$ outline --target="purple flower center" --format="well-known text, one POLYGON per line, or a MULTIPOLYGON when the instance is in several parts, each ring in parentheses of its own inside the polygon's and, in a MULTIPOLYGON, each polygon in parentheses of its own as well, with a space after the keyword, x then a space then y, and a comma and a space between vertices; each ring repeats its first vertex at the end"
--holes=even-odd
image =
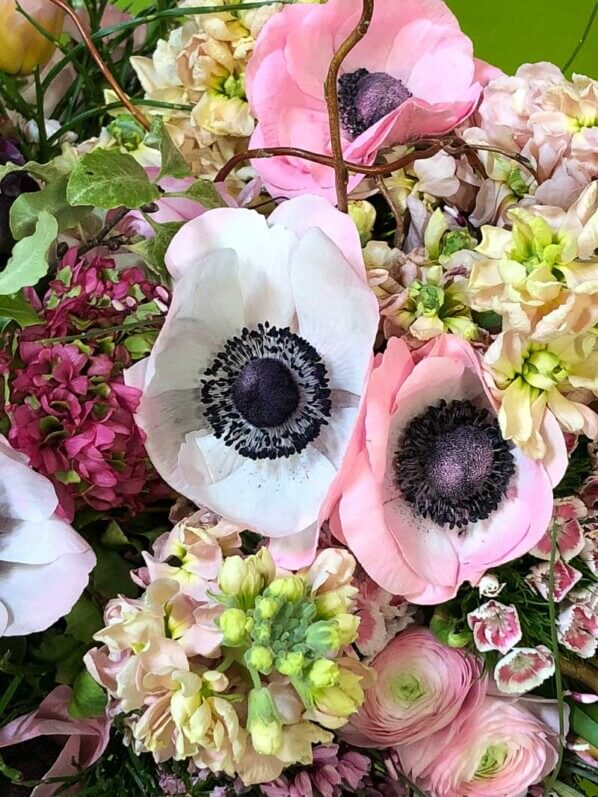
POLYGON ((486 518, 500 505, 515 469, 512 453, 507 442, 503 438, 496 418, 468 401, 442 402, 438 406, 429 407, 410 422, 404 433, 394 457, 396 480, 404 498, 420 516, 431 518, 437 525, 461 528, 486 518))
POLYGON ((243 367, 235 381, 232 390, 233 398, 239 412, 254 426, 261 429, 279 426, 289 419, 297 409, 300 400, 299 391, 292 373, 284 363, 272 358, 266 357, 251 361, 243 367))
POLYGON ((343 127, 351 137, 355 138, 410 98, 412 94, 402 81, 384 72, 370 73, 366 68, 360 68, 353 72, 344 74, 339 78, 338 89, 340 116, 343 127))

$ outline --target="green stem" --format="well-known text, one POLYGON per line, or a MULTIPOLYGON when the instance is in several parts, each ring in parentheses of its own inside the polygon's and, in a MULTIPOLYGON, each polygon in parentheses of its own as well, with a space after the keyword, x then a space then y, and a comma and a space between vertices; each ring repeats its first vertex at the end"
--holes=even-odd
POLYGON ((109 334, 115 332, 129 332, 136 329, 155 326, 160 321, 159 317, 152 320, 141 321, 128 324, 123 324, 115 326, 102 328, 98 328, 76 335, 65 336, 59 337, 42 339, 36 342, 43 344, 67 343, 77 341, 96 338, 105 334, 109 334))
POLYGON ((41 162, 45 162, 48 146, 48 138, 45 123, 44 100, 44 94, 41 83, 39 66, 37 67, 34 74, 36 101, 36 123, 38 128, 39 142, 39 158, 41 162))
POLYGON ((585 28, 580 39, 570 57, 562 68, 562 72, 565 73, 570 69, 587 40, 593 26, 596 16, 598 13, 598 2, 596 2, 592 10, 585 28))
POLYGON ((554 597, 555 575, 555 569, 557 549, 558 525, 554 523, 551 532, 551 550, 549 566, 548 601, 552 650, 555 664, 555 676, 559 724, 559 746, 558 759, 555 768, 545 784, 545 795, 549 795, 557 780, 563 762, 565 738, 564 696, 557 628, 556 607, 554 597))
POLYGON ((12 699, 24 677, 24 673, 17 673, 14 677, 0 700, 0 717, 2 715, 12 699))

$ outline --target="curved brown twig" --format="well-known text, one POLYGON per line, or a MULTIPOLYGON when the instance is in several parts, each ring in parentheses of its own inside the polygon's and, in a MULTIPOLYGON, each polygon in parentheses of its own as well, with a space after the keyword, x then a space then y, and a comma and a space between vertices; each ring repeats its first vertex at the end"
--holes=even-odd
POLYGON ((124 106, 132 115, 146 130, 150 130, 150 123, 143 113, 131 102, 112 74, 102 58, 93 41, 75 11, 63 0, 50 0, 51 3, 60 8, 68 15, 79 32, 86 47, 108 83, 124 106))
POLYGON ((593 693, 598 693, 598 669, 590 663, 576 659, 561 658, 561 670, 564 675, 583 684, 592 690, 593 693))
POLYGON ((331 145, 338 209, 344 212, 348 210, 348 176, 347 165, 344 160, 342 145, 340 115, 338 97, 338 75, 343 61, 349 53, 367 33, 374 12, 374 0, 363 0, 363 7, 361 17, 356 27, 345 40, 334 54, 328 72, 325 85, 325 93, 329 119, 331 145))

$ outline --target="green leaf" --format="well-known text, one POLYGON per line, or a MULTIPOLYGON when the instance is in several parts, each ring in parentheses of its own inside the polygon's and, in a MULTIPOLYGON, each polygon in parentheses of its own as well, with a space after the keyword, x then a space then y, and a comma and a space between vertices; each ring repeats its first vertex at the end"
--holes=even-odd
POLYGON ((573 705, 571 713, 571 727, 575 733, 590 743, 594 747, 598 747, 598 722, 590 714, 595 712, 591 712, 592 706, 587 706, 573 705))
POLYGON ((101 611, 89 597, 83 594, 66 617, 66 630, 68 634, 77 640, 83 643, 91 643, 95 633, 103 627, 103 619, 101 611))
POLYGON ((144 143, 148 146, 155 149, 159 149, 161 156, 161 169, 155 182, 159 182, 163 177, 170 176, 176 178, 183 178, 191 175, 191 170, 189 165, 173 141, 167 129, 161 116, 157 116, 153 119, 151 130, 145 138, 144 143))
POLYGON ((64 172, 52 162, 44 164, 41 164, 31 161, 21 166, 10 162, 0 166, 0 180, 7 174, 15 171, 22 172, 26 172, 48 183, 60 177, 64 172))
POLYGON ((56 218, 59 231, 69 230, 75 227, 94 209, 90 206, 73 207, 68 203, 66 195, 68 177, 62 176, 49 183, 39 192, 21 194, 14 203, 10 212, 10 225, 14 238, 18 240, 32 234, 41 210, 45 210, 56 218))
POLYGON ((173 238, 185 222, 167 222, 162 224, 158 224, 152 221, 150 217, 146 215, 146 220, 150 223, 155 233, 154 237, 142 241, 127 247, 132 251, 139 255, 143 259, 150 270, 159 277, 163 284, 168 285, 170 281, 164 260, 166 252, 173 238))
POLYGON ((82 157, 73 170, 68 182, 67 191, 67 200, 73 206, 89 205, 107 210, 122 207, 136 209, 159 198, 160 190, 150 182, 143 167, 130 155, 114 150, 96 149, 82 157))
POLYGON ((0 276, 0 295, 13 295, 24 287, 33 286, 48 272, 48 253, 58 234, 58 224, 55 218, 44 209, 39 212, 34 233, 16 243, 6 267, 0 276))
POLYGON ((129 576, 133 565, 129 563, 118 553, 100 546, 93 546, 97 559, 97 563, 92 575, 93 579, 94 590, 102 597, 106 599, 112 598, 119 594, 129 597, 137 597, 139 590, 129 576))
POLYGON ((50 629, 44 633, 42 641, 38 648, 33 648, 33 653, 35 657, 42 661, 56 664, 66 659, 70 656, 80 647, 80 643, 76 639, 61 634, 55 629, 50 629))
POLYGON ((75 680, 73 687, 73 693, 68 708, 70 717, 74 719, 82 719, 99 717, 104 713, 108 700, 106 692, 103 689, 91 676, 86 670, 82 670, 75 680))
POLYGON ((141 359, 151 352, 156 339, 156 335, 151 333, 147 334, 138 334, 129 336, 124 342, 124 346, 131 355, 134 360, 141 359))
POLYGON ((21 293, 11 295, 0 295, 0 318, 10 321, 14 321, 22 327, 25 327, 41 323, 41 319, 29 303, 21 293))
POLYGON ((174 196, 178 196, 194 200, 207 209, 211 209, 227 207, 226 203, 216 189, 214 183, 208 180, 197 180, 189 186, 185 192, 168 192, 164 194, 165 197, 174 196))

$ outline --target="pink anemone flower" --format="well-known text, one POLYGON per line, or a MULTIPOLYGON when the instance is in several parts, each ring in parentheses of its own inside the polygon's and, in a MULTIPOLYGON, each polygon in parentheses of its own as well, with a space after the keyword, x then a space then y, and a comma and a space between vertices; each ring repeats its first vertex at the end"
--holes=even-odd
POLYGON ((539 542, 548 527, 552 512, 552 486, 561 479, 567 464, 565 441, 553 417, 547 413, 544 424, 550 443, 545 461, 533 461, 502 438, 492 400, 485 387, 477 355, 468 343, 447 334, 413 353, 404 342, 392 338, 384 355, 379 356, 369 383, 361 425, 354 437, 339 480, 340 500, 331 520, 332 531, 349 547, 368 574, 383 588, 419 604, 438 603, 452 598, 465 580, 477 585, 486 570, 523 555, 539 542))
MULTIPOLYGON (((442 0, 378 0, 367 34, 343 62, 338 84, 344 158, 360 164, 372 164, 379 149, 423 136, 448 133, 474 110, 481 92, 481 82, 499 72, 474 61, 471 41, 461 32, 457 20, 442 0)), ((251 147, 293 146, 327 154, 331 152, 328 114, 324 93, 325 78, 334 52, 356 26, 362 10, 361 0, 330 0, 324 4, 301 4, 287 7, 270 19, 261 33, 247 71, 247 95, 258 124, 251 141, 251 147)), ((273 196, 293 196, 310 191, 334 199, 334 174, 330 168, 292 157, 280 157, 253 162, 273 196)), ((352 176, 349 188, 354 188, 363 177, 352 176)))

